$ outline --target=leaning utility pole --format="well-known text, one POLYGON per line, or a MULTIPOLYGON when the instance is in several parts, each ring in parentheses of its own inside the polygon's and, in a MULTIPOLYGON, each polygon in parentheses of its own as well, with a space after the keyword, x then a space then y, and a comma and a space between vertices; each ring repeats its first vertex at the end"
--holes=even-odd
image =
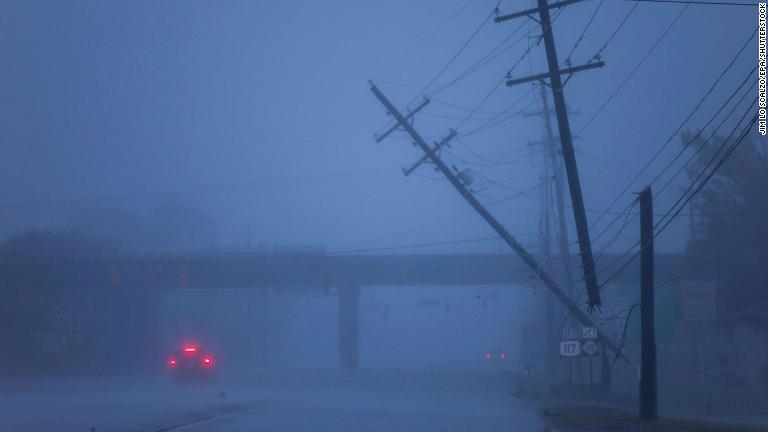
MULTIPOLYGON (((430 147, 412 125, 373 83, 371 83, 371 91, 395 119, 401 128, 409 134, 415 143, 443 175, 448 179, 451 184, 473 208, 515 252, 522 260, 539 278, 543 283, 581 324, 588 327, 597 327, 587 315, 566 294, 556 283, 534 257, 530 255, 527 251, 476 198, 459 177, 453 173, 449 167, 440 158, 435 150, 430 147)), ((598 335, 603 344, 619 354, 624 360, 629 361, 619 350, 615 343, 603 332, 598 327, 598 335)))
POLYGON ((654 241, 652 196, 651 187, 647 186, 639 195, 641 235, 641 306, 641 365, 639 390, 640 418, 655 420, 657 416, 657 364, 654 315, 654 241))
POLYGON ((604 66, 604 62, 600 61, 579 66, 561 69, 558 62, 549 9, 561 7, 584 0, 565 0, 550 4, 545 0, 537 0, 538 7, 509 15, 499 16, 495 19, 497 23, 520 17, 527 16, 533 19, 531 14, 538 13, 547 57, 549 72, 514 80, 508 78, 507 85, 510 86, 525 82, 549 79, 552 91, 557 119, 564 162, 568 180, 582 264, 588 297, 588 303, 590 308, 601 306, 601 302, 585 211, 567 111, 563 89, 562 75, 570 75, 576 72, 604 66))

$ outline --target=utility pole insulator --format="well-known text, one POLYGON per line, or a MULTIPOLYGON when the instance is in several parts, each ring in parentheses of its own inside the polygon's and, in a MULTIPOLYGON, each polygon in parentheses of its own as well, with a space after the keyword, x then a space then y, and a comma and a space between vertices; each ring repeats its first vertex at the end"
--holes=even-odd
MULTIPOLYGON (((405 116, 406 120, 412 119, 414 115, 430 103, 430 99, 425 97, 421 103, 412 110, 409 110, 409 113, 405 116)), ((375 133, 374 137, 377 143, 383 140, 393 132, 399 128, 399 123, 397 123, 388 129, 383 133, 379 135, 375 133)), ((391 115, 391 113, 387 112, 387 115, 391 115)))
MULTIPOLYGON (((537 21, 541 23, 543 22, 535 19, 532 15, 541 11, 542 6, 539 4, 538 8, 533 8, 519 12, 507 15, 497 16, 494 21, 497 23, 521 17, 526 16, 537 21)), ((563 0, 565 1, 556 2, 551 4, 547 4, 544 6, 547 10, 556 8, 560 8, 568 5, 580 2, 585 0, 563 0)))
MULTIPOLYGON (((449 144, 450 140, 454 138, 458 133, 454 130, 450 130, 448 135, 440 141, 436 143, 431 151, 432 154, 437 154, 440 149, 444 146, 450 146, 449 144)), ((430 155, 426 154, 415 162, 407 169, 403 169, 404 176, 407 176, 429 159, 430 155)), ((417 145, 414 141, 413 145, 417 145)))
POLYGON ((508 79, 505 84, 510 87, 515 85, 533 81, 541 81, 545 79, 553 77, 555 75, 561 76, 562 75, 570 75, 574 73, 597 68, 602 68, 605 64, 601 61, 597 62, 589 63, 579 66, 562 69, 557 69, 552 72, 543 73, 519 79, 508 79))

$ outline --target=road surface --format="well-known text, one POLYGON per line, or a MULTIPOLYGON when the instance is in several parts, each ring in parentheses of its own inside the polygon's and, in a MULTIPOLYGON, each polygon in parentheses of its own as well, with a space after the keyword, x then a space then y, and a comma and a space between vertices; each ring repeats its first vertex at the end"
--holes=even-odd
POLYGON ((540 432, 546 430, 538 415, 513 395, 515 386, 508 375, 493 371, 482 372, 328 371, 258 372, 252 371, 223 376, 213 383, 173 383, 161 376, 150 378, 82 378, 0 381, 0 431, 139 431, 143 432, 166 431, 287 431, 440 431, 499 431, 540 432))

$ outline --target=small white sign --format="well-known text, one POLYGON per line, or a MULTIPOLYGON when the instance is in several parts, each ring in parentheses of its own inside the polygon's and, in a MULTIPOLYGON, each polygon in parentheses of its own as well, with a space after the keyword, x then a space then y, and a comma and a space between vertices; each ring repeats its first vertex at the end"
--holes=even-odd
POLYGON ((596 339, 598 336, 597 328, 595 327, 586 327, 582 328, 582 338, 587 339, 596 339))
POLYGON ((584 343, 581 348, 584 353, 589 356, 594 356, 599 350, 599 345, 592 340, 593 339, 590 339, 585 342, 584 343))
POLYGON ((566 357, 576 357, 580 355, 581 351, 581 346, 578 340, 569 340, 560 342, 560 347, 559 351, 561 356, 566 357))
POLYGON ((561 339, 564 340, 572 340, 577 339, 577 329, 575 328, 566 328, 562 330, 561 335, 561 339))

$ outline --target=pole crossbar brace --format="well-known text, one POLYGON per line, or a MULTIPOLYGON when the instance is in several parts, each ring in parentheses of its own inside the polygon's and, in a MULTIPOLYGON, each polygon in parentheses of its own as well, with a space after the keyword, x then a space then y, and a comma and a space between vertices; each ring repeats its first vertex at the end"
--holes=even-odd
MULTIPOLYGON (((494 19, 495 22, 498 23, 521 17, 526 16, 539 22, 539 20, 537 20, 530 15, 540 12, 541 8, 537 7, 518 12, 511 14, 499 16, 494 19)), ((580 2, 585 0, 565 0, 558 2, 549 4, 546 8, 551 9, 563 7, 572 4, 580 2)))
POLYGON ((375 96, 421 149, 424 153, 449 181, 452 185, 469 204, 494 230, 513 250, 543 283, 581 324, 588 327, 594 327, 598 329, 598 336, 605 346, 617 353, 622 359, 631 364, 628 358, 622 353, 617 345, 573 302, 548 273, 545 269, 503 226, 475 197, 472 193, 441 159, 432 151, 427 143, 409 122, 374 84, 370 83, 372 92, 375 96))
POLYGON ((542 73, 519 79, 508 79, 505 84, 510 87, 519 84, 534 81, 540 81, 551 77, 556 74, 559 75, 570 75, 574 73, 586 70, 603 67, 604 65, 604 61, 599 61, 597 62, 589 63, 579 66, 562 69, 559 70, 554 73, 542 73))
MULTIPOLYGON (((421 104, 420 104, 412 110, 409 110, 409 112, 405 118, 410 119, 418 112, 423 108, 430 103, 430 99, 425 97, 421 104)), ((397 123, 380 135, 375 135, 375 140, 378 144, 380 142, 393 132, 399 127, 399 123, 397 123)))
POLYGON ((436 143, 430 153, 423 156, 420 159, 413 163, 411 167, 406 169, 404 167, 403 172, 404 176, 407 176, 430 158, 430 154, 436 154, 442 147, 448 145, 449 141, 454 138, 457 134, 456 130, 451 129, 448 135, 441 140, 441 141, 436 143))

